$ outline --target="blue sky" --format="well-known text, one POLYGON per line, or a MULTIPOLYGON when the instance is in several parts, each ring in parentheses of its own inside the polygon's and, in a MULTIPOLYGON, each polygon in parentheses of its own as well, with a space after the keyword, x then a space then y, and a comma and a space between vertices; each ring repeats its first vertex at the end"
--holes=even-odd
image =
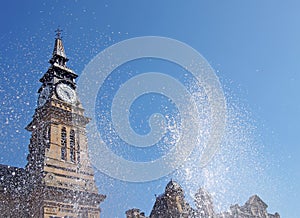
MULTIPOLYGON (((205 180, 193 181, 191 186, 183 179, 178 177, 185 189, 192 192, 196 186, 206 186, 213 193, 221 208, 229 208, 229 202, 243 204, 251 194, 258 193, 269 206, 270 212, 278 211, 283 217, 296 218, 300 212, 297 204, 300 192, 299 156, 300 152, 299 144, 300 80, 300 44, 299 15, 300 3, 296 1, 187 1, 169 1, 8 1, 2 2, 0 17, 1 26, 0 33, 1 44, 0 57, 0 100, 1 150, 0 163, 21 166, 26 164, 27 147, 30 135, 23 129, 30 121, 36 107, 37 91, 40 85, 38 81, 47 69, 54 42, 54 31, 59 25, 63 30, 63 38, 66 52, 70 60, 68 66, 80 75, 84 68, 95 55, 110 45, 123 40, 139 36, 165 36, 185 42, 203 55, 214 69, 221 82, 230 107, 233 121, 228 123, 235 127, 235 132, 230 133, 232 140, 224 144, 224 148, 220 152, 236 154, 232 149, 244 151, 242 156, 239 152, 237 158, 219 154, 208 169, 199 169, 198 175, 210 175, 216 176, 223 172, 223 168, 218 172, 213 171, 214 164, 222 163, 230 172, 225 176, 223 185, 211 183, 206 185, 205 180), (235 194, 227 190, 234 187, 235 194)), ((175 174, 150 183, 134 184, 117 181, 98 172, 96 176, 100 191, 108 195, 107 202, 102 205, 104 217, 124 217, 125 210, 136 206, 149 213, 154 201, 154 194, 162 193, 165 185, 171 177, 177 178, 175 174)))

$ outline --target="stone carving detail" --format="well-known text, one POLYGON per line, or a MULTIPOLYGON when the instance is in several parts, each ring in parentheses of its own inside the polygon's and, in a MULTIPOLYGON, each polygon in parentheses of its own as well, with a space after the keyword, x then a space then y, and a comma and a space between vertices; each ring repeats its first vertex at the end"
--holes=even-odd
POLYGON ((52 173, 47 173, 44 180, 45 180, 46 183, 55 184, 57 183, 56 176, 52 173))

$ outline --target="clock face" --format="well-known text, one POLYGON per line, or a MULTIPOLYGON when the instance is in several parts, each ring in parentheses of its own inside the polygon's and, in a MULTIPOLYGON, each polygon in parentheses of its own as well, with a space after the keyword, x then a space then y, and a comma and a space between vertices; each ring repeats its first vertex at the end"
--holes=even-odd
POLYGON ((56 87, 56 92, 58 97, 62 100, 68 103, 73 104, 76 102, 76 93, 74 89, 73 89, 69 86, 63 83, 59 83, 56 87))
POLYGON ((48 99, 50 94, 50 88, 51 87, 47 86, 45 87, 44 87, 40 93, 38 100, 38 106, 40 107, 44 105, 48 99))

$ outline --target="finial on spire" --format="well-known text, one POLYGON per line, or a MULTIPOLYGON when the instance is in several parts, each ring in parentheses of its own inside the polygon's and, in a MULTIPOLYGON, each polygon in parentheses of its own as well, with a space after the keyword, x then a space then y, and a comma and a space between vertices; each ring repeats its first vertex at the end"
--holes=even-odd
POLYGON ((65 67, 68 60, 65 53, 64 46, 63 46, 61 34, 62 30, 58 27, 56 31, 55 29, 56 35, 54 48, 53 53, 52 59, 51 57, 50 62, 52 64, 56 63, 60 65, 65 67))
POLYGON ((61 39, 61 34, 63 30, 58 27, 55 31, 56 33, 56 37, 57 39, 61 39))

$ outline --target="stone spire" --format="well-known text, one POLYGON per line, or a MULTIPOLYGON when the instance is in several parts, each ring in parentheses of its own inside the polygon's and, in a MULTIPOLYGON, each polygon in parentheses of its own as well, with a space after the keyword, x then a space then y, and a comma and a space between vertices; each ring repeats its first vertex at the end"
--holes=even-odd
POLYGON ((163 194, 157 197, 154 205, 150 215, 150 218, 183 218, 192 218, 193 210, 190 206, 185 200, 184 192, 180 185, 176 182, 172 180, 167 184, 167 185, 163 194))
POLYGON ((61 66, 65 67, 68 60, 67 55, 66 57, 65 51, 62 40, 61 35, 62 30, 59 29, 59 28, 54 32, 56 32, 56 36, 54 48, 53 52, 52 57, 49 62, 53 65, 55 63, 61 66))
POLYGON ((212 198, 211 195, 204 189, 202 188, 201 187, 195 195, 195 201, 196 211, 197 217, 202 218, 211 218, 215 217, 215 214, 213 206, 212 198))

